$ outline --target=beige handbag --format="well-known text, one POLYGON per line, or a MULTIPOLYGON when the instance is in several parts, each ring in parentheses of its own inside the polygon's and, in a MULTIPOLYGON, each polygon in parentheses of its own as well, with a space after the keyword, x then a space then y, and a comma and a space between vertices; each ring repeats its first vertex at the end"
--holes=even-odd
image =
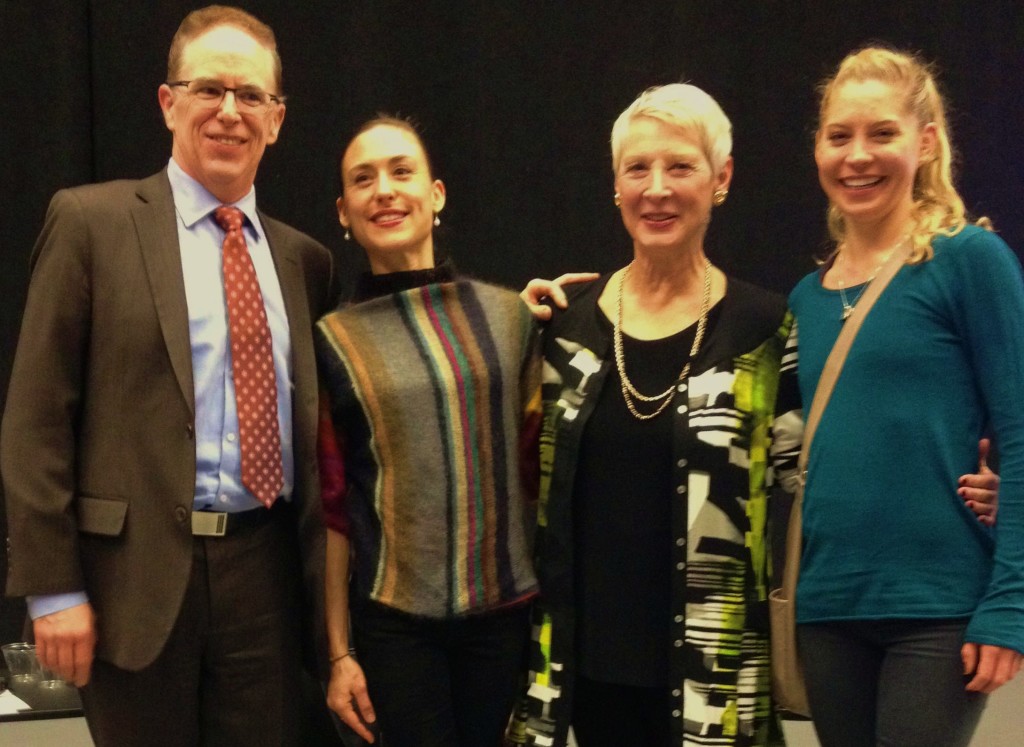
POLYGON ((769 607, 771 631, 771 667, 772 693, 778 708, 796 714, 811 717, 796 637, 796 592, 802 543, 802 505, 810 446, 816 429, 839 375, 848 352, 863 320, 874 303, 903 264, 910 251, 910 243, 907 239, 896 248, 866 289, 846 321, 826 361, 805 425, 801 452, 798 460, 799 484, 793 503, 787 529, 783 579, 781 588, 772 590, 769 596, 769 607))

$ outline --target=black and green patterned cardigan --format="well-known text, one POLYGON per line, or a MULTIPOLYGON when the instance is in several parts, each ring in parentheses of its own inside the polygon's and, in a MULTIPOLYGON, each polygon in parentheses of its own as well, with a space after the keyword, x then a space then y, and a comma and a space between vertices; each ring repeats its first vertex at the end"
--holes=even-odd
MULTIPOLYGON (((680 382, 665 416, 673 418, 673 491, 665 499, 673 501, 672 639, 665 642, 673 686, 664 716, 672 721, 673 744, 756 745, 781 744, 782 736, 770 697, 768 616, 769 556, 766 527, 773 460, 778 468, 793 472, 798 452, 801 423, 795 376, 795 350, 786 350, 792 323, 783 298, 730 277, 718 320, 696 357, 690 376, 680 382), (787 433, 772 437, 774 425, 793 426, 787 433)), ((512 743, 560 747, 566 744, 574 682, 573 518, 572 507, 573 482, 582 431, 614 364, 609 333, 598 325, 595 307, 608 277, 583 287, 571 300, 568 310, 557 314, 544 332, 544 418, 541 437, 540 513, 536 551, 541 596, 535 610, 527 691, 509 731, 512 743)))

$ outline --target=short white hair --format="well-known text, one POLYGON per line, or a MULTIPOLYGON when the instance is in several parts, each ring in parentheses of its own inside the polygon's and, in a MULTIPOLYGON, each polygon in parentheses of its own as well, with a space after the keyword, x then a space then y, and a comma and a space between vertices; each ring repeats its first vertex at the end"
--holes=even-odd
POLYGON ((640 117, 650 117, 677 127, 697 137, 714 172, 718 173, 724 168, 732 149, 731 123, 717 102, 707 93, 694 85, 678 83, 648 88, 628 107, 620 114, 613 126, 611 136, 612 163, 613 171, 617 172, 621 159, 623 142, 628 133, 631 122, 640 117))

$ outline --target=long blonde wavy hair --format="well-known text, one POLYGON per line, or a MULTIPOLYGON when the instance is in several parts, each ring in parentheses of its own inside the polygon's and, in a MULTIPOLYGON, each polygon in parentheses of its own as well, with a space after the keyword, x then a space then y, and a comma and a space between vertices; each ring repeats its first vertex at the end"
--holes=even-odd
MULTIPOLYGON (((968 222, 963 201, 953 183, 953 155, 944 103, 936 85, 933 67, 913 54, 879 47, 865 47, 846 56, 833 76, 825 80, 819 87, 820 96, 818 138, 822 136, 821 127, 836 90, 845 82, 876 80, 889 84, 903 95, 905 108, 917 121, 919 128, 933 122, 936 130, 936 144, 932 155, 921 160, 914 179, 912 216, 915 224, 911 233, 913 248, 908 262, 917 263, 931 259, 933 255, 932 240, 938 234, 952 236, 959 232, 968 222)), ((838 245, 842 243, 846 234, 845 220, 835 205, 829 205, 827 217, 829 232, 838 245)), ((981 218, 976 223, 986 228, 992 228, 988 218, 981 218)))

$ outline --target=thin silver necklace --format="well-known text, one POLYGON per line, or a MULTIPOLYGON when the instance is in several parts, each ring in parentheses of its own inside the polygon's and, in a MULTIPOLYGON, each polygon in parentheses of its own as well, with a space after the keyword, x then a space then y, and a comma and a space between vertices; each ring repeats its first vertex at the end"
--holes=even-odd
POLYGON ((845 289, 842 284, 838 281, 842 307, 841 317, 841 321, 846 321, 853 312, 855 305, 866 288, 874 278, 881 266, 880 264, 868 279, 862 284, 860 289, 852 301, 848 301, 845 289))
MULTIPOLYGON (((836 272, 835 281, 840 294, 842 308, 840 321, 845 322, 853 313, 856 303, 895 250, 903 244, 910 236, 904 235, 893 245, 883 253, 883 258, 873 270, 870 275, 861 285, 860 289, 851 301, 847 298, 845 279, 836 272)), ((839 270, 838 264, 841 260, 845 262, 845 256, 840 249, 838 253, 834 269, 839 270)))
POLYGON ((616 366, 620 378, 622 395, 631 414, 639 420, 649 420, 660 414, 670 403, 672 394, 678 381, 686 378, 690 370, 691 364, 700 347, 705 332, 710 305, 711 293, 712 265, 705 257, 704 266, 703 295, 697 329, 688 359, 675 381, 662 393, 652 396, 644 395, 637 390, 627 376, 624 359, 622 336, 623 290, 626 279, 632 267, 632 263, 625 268, 619 279, 617 293, 617 309, 613 332, 613 341, 616 366), (652 413, 640 413, 634 400, 648 403, 661 402, 652 413))

